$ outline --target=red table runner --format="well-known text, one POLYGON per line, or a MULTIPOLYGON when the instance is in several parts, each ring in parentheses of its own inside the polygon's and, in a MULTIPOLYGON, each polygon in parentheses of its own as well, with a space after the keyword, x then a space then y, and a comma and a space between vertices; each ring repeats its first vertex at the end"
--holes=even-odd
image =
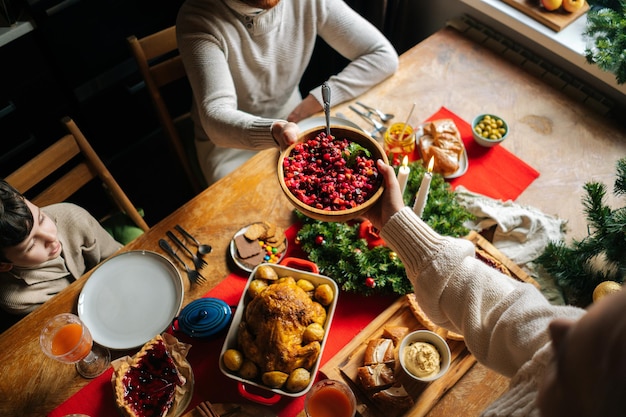
MULTIPOLYGON (((473 140, 471 125, 445 107, 442 107, 425 121, 449 118, 453 120, 458 128, 465 146, 468 158, 468 170, 463 176, 449 180, 452 189, 460 185, 473 192, 504 201, 516 199, 539 175, 540 173, 500 145, 489 148, 483 147, 473 140)), ((413 159, 419 159, 420 155, 416 147, 413 159)))
MULTIPOLYGON (((469 124, 443 106, 427 120, 450 118, 455 121, 463 139, 468 156, 469 166, 466 174, 450 181, 452 187, 462 185, 471 191, 502 200, 514 200, 539 176, 538 172, 501 146, 484 148, 474 142, 469 124)), ((217 403, 247 401, 238 393, 237 382, 223 375, 219 369, 219 357, 226 333, 208 341, 193 340, 181 334, 175 334, 179 339, 192 345, 188 358, 194 372, 195 387, 189 410, 205 399, 217 403)), ((322 366, 396 299, 395 297, 379 296, 366 297, 354 294, 340 293, 334 317, 321 362, 322 366)), ((114 402, 113 392, 110 381, 112 369, 91 382, 50 413, 49 417, 60 417, 73 413, 82 413, 94 417, 106 417, 118 415, 114 402)), ((237 305, 248 278, 247 274, 237 272, 231 274, 205 296, 222 299, 231 306, 237 305)), ((296 398, 284 397, 271 408, 282 417, 296 416, 303 408, 304 397, 296 398)), ((287 230, 289 242, 287 256, 305 257, 294 240, 298 227, 294 225, 287 230)))

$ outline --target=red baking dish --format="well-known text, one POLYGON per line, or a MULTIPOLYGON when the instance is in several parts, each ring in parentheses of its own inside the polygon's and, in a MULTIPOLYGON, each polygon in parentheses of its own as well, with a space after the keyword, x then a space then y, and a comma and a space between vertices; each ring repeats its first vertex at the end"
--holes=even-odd
POLYGON ((306 394, 314 383, 324 348, 326 343, 337 302, 339 291, 337 284, 331 278, 318 274, 317 265, 308 261, 296 258, 286 258, 279 264, 261 264, 252 271, 233 316, 220 356, 220 369, 223 374, 239 382, 238 390, 242 396, 256 402, 268 405, 278 402, 282 396, 299 397, 306 394), (286 277, 293 277, 296 281, 300 279, 307 279, 316 287, 321 284, 329 284, 334 294, 333 300, 326 308, 326 321, 324 325, 325 333, 320 344, 321 348, 318 356, 310 372, 311 376, 309 383, 302 391, 291 392, 281 388, 277 389, 264 385, 259 378, 254 380, 247 379, 228 369, 221 358, 228 349, 239 349, 238 342, 238 336, 239 326, 244 316, 244 311, 249 300, 247 295, 250 284, 254 279, 256 271, 263 265, 270 265, 277 273, 279 278, 286 277), (268 393, 268 397, 247 391, 247 387, 256 387, 255 392, 268 393), (303 267, 311 271, 303 271, 303 267), (291 267, 290 265, 296 266, 298 269, 291 267))

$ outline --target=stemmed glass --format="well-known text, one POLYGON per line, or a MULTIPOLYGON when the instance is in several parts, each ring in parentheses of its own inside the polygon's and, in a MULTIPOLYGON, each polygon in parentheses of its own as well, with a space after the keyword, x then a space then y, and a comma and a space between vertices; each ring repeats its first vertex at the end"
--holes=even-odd
POLYGON ((105 347, 93 343, 93 339, 89 330, 79 317, 70 313, 62 313, 54 317, 45 324, 40 335, 40 343, 43 351, 50 357, 61 362, 76 364, 77 372, 85 378, 95 378, 104 372, 110 365, 110 351, 105 347))

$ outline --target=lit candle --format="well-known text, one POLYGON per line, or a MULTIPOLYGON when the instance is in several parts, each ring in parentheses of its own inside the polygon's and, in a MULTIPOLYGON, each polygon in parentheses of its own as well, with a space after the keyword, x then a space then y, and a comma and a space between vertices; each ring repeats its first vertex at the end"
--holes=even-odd
POLYGON ((428 197, 430 185, 432 178, 432 172, 434 164, 434 159, 435 158, 431 157, 428 167, 427 171, 424 175, 415 201, 413 209, 416 214, 420 217, 422 216, 428 197))
POLYGON ((404 156, 402 164, 400 168, 399 169, 397 177, 400 187, 401 194, 404 194, 405 189, 407 184, 410 171, 410 169, 408 166, 408 157, 404 156))

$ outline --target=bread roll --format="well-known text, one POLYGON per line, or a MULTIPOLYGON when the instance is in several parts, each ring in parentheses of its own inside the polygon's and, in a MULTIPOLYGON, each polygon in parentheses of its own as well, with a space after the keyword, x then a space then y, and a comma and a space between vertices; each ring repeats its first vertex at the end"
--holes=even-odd
POLYGON ((419 139, 418 146, 424 163, 428 164, 432 156, 434 160, 433 172, 446 176, 451 175, 459 169, 459 163, 461 156, 464 151, 464 146, 460 134, 456 125, 452 119, 440 119, 427 123, 423 128, 424 134, 419 139))

